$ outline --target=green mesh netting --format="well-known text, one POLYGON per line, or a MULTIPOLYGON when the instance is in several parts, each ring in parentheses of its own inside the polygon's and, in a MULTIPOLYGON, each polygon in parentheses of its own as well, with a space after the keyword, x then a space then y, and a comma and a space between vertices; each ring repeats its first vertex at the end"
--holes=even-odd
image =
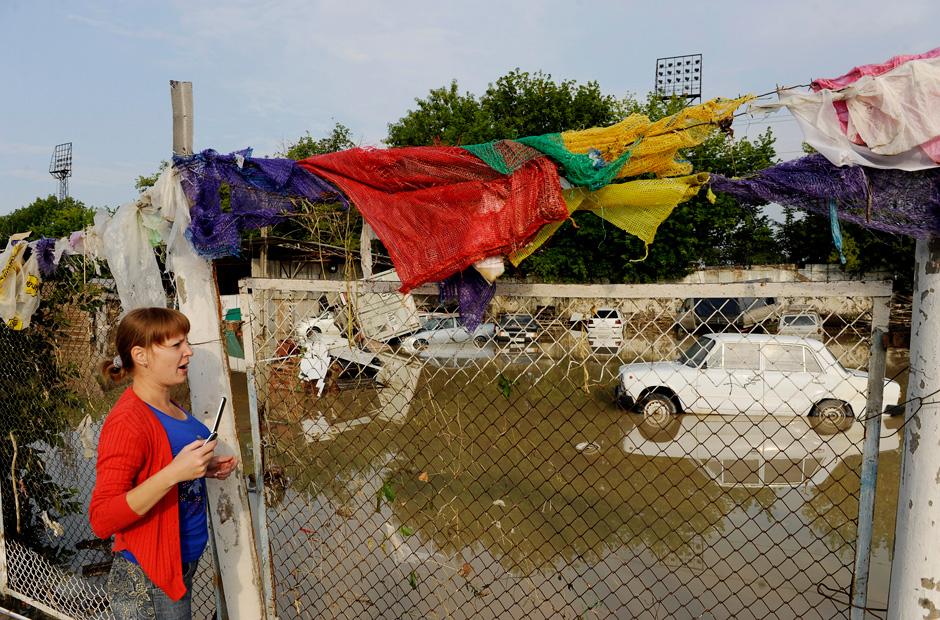
POLYGON ((566 149, 560 133, 554 133, 540 136, 525 137, 517 140, 502 140, 472 145, 468 145, 463 147, 502 174, 510 174, 534 157, 545 154, 560 167, 560 172, 572 185, 585 187, 595 190, 605 186, 613 181, 630 158, 633 147, 611 162, 605 162, 599 153, 587 154, 576 154, 566 149))
POLYGON ((535 149, 513 140, 498 140, 490 142, 465 146, 463 148, 475 155, 495 170, 503 174, 510 174, 532 159, 542 156, 542 153, 535 149))

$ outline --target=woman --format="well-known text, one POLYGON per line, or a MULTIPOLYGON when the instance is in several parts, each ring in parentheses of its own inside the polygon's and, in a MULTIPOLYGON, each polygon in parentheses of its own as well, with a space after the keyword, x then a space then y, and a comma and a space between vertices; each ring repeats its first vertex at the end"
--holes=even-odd
POLYGON ((214 457, 215 441, 204 444, 210 431, 170 398, 170 389, 186 381, 189 361, 193 353, 187 340, 189 321, 181 312, 163 308, 141 308, 129 312, 119 324, 116 334, 117 357, 102 366, 103 373, 116 382, 130 375, 132 383, 111 410, 103 426, 98 447, 97 476, 90 506, 90 523, 95 534, 101 538, 114 537, 114 559, 108 583, 112 609, 117 619, 142 618, 191 619, 191 585, 198 561, 208 542, 205 477, 226 479, 235 468, 235 457, 214 457))

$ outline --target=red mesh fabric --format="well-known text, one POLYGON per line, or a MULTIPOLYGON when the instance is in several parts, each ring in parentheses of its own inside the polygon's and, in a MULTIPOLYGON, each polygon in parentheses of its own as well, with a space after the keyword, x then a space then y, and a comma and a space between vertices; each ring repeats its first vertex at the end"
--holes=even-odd
POLYGON ((337 185, 360 211, 387 249, 401 279, 403 293, 426 282, 442 280, 487 256, 504 255, 525 244, 544 224, 569 217, 555 165, 544 156, 530 160, 511 175, 500 174, 474 155, 459 147, 407 147, 392 149, 353 149, 300 160, 299 165, 337 185))

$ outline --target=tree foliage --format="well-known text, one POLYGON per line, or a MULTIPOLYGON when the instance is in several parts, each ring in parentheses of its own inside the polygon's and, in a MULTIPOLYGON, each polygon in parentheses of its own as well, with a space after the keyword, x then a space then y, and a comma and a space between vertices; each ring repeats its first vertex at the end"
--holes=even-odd
POLYGON ((337 122, 329 134, 322 138, 316 139, 308 132, 293 143, 285 146, 284 152, 280 156, 296 160, 304 159, 311 156, 329 153, 356 147, 351 138, 351 130, 341 123, 337 122))
POLYGON ((628 111, 631 102, 603 94, 595 81, 579 84, 572 80, 557 82, 543 72, 530 73, 515 69, 489 86, 480 99, 468 92, 461 94, 456 79, 447 86, 431 90, 425 99, 416 99, 416 108, 397 121, 389 124, 386 143, 392 146, 416 146, 436 144, 459 145, 479 143, 502 138, 513 138, 609 124, 616 121, 628 111))
POLYGON ((81 230, 93 223, 94 210, 85 206, 82 202, 70 197, 60 201, 54 194, 44 198, 38 198, 29 205, 16 210, 6 215, 0 216, 0 240, 6 240, 13 233, 32 231, 32 237, 37 238, 43 236, 56 238, 70 235, 74 231, 81 230))

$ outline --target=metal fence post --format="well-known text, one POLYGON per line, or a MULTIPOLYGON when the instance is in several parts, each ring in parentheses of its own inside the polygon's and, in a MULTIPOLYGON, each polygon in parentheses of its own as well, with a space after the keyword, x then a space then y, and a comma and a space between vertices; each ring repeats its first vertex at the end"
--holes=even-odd
POLYGON ((868 584, 877 476, 886 360, 886 351, 884 336, 887 330, 890 312, 890 298, 874 298, 873 302, 871 356, 869 361, 868 392, 866 409, 864 413, 865 433, 861 471, 855 569, 853 578, 851 620, 864 620, 867 604, 868 584))
POLYGON ((901 460, 901 476, 897 509, 894 558, 892 564, 888 619, 940 618, 940 553, 937 549, 937 538, 940 533, 940 449, 940 319, 940 236, 927 240, 917 239, 915 254, 914 296, 912 314, 910 359, 911 363, 905 415, 906 422, 901 460))
POLYGON ((255 373, 255 365, 256 361, 254 324, 258 314, 258 307, 252 293, 243 280, 240 284, 240 306, 243 311, 243 346, 245 354, 248 399, 252 441, 255 488, 258 495, 255 506, 256 524, 257 529, 262 583, 265 605, 267 609, 268 618, 276 618, 276 608, 274 599, 273 576, 267 522, 266 502, 264 490, 264 460, 255 373))

